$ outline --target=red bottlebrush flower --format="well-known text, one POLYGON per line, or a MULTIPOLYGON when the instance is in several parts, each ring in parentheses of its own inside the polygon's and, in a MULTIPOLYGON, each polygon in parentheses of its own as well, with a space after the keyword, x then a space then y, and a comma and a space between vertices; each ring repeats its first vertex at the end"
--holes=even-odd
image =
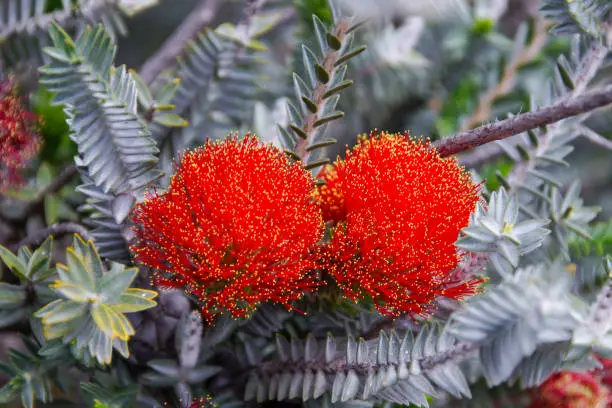
POLYGON ((275 302, 291 308, 290 303, 319 284, 311 272, 316 266, 316 260, 310 253, 323 235, 323 223, 320 210, 313 200, 314 178, 298 163, 290 163, 283 153, 271 146, 260 145, 255 137, 248 135, 241 141, 234 138, 218 143, 209 143, 184 155, 165 194, 150 195, 135 209, 136 241, 132 248, 138 260, 144 264, 168 273, 158 273, 154 280, 157 285, 183 288, 201 299, 203 315, 209 320, 224 310, 229 310, 236 317, 248 315, 260 302, 275 302))
POLYGON ((324 166, 319 173, 317 177, 326 182, 324 184, 318 187, 315 191, 315 199, 321 208, 324 221, 331 221, 338 222, 345 219, 346 215, 344 199, 341 192, 338 187, 338 175, 337 168, 343 164, 338 160, 333 166, 331 165, 324 166))
POLYGON ((40 138, 36 133, 36 127, 38 120, 36 115, 24 109, 22 99, 16 95, 14 83, 10 80, 0 81, 0 190, 4 190, 11 185, 19 185, 22 181, 19 172, 38 152, 41 144, 40 138))
MULTIPOLYGON (((602 383, 608 388, 612 387, 612 359, 608 359, 598 355, 594 357, 596 357, 602 365, 602 368, 597 369, 593 372, 596 376, 601 379, 602 383)), ((611 404, 612 402, 612 394, 611 396, 611 404)))
POLYGON ((578 407, 599 408, 606 408, 611 393, 603 386, 599 380, 589 373, 581 373, 565 371, 553 375, 546 380, 534 393, 529 408, 574 408, 578 407))
POLYGON ((370 296, 380 312, 387 315, 406 313, 412 316, 429 314, 439 296, 455 299, 474 294, 480 281, 472 278, 466 282, 452 273, 461 258, 454 244, 462 228, 466 226, 479 198, 478 187, 457 163, 455 159, 442 159, 428 142, 412 141, 407 133, 393 135, 382 132, 360 142, 346 157, 344 162, 336 163, 334 171, 326 171, 323 176, 334 193, 330 194, 321 188, 318 193, 319 201, 329 209, 325 212, 330 219, 338 222, 330 242, 325 251, 324 262, 340 286, 351 299, 370 296), (334 197, 339 197, 336 204, 331 203, 334 197))

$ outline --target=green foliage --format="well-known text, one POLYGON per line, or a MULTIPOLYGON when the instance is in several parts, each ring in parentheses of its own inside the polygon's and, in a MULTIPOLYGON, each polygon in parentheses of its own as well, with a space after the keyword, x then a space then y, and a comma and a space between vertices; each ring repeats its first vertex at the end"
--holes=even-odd
POLYGON ((294 4, 298 11, 301 19, 304 25, 308 26, 310 24, 313 15, 320 19, 324 23, 328 24, 332 23, 332 14, 328 4, 328 0, 294 0, 294 4))
POLYGON ((96 383, 81 383, 80 388, 91 406, 103 408, 115 408, 133 406, 136 401, 140 388, 138 385, 134 385, 125 387, 112 387, 115 389, 108 389, 96 383))
POLYGON ((478 36, 484 36, 488 34, 494 30, 495 26, 495 21, 489 18, 480 18, 482 19, 477 19, 472 23, 471 30, 472 34, 478 36))
POLYGON ((521 222, 517 222, 519 213, 519 204, 516 196, 508 196, 505 190, 502 188, 492 194, 486 210, 479 206, 473 216, 469 227, 462 229, 463 236, 457 242, 457 246, 467 251, 482 252, 489 252, 490 260, 496 271, 503 276, 509 276, 519 263, 519 257, 533 251, 542 245, 544 240, 550 231, 544 228, 549 222, 545 219, 534 219, 521 222))
POLYGON ((54 46, 45 50, 53 62, 41 68, 41 82, 51 91, 55 93, 54 100, 56 104, 64 104, 72 139, 77 145, 79 156, 74 159, 85 183, 78 189, 88 197, 86 203, 80 210, 92 213, 89 223, 93 226, 92 236, 97 240, 102 237, 99 247, 102 256, 127 263, 129 259, 127 243, 122 233, 122 227, 135 200, 144 194, 144 189, 161 176, 161 172, 155 168, 158 150, 145 121, 137 112, 138 84, 125 67, 113 68, 113 62, 116 49, 111 38, 102 26, 89 27, 74 41, 56 24, 50 31, 54 46))
POLYGON ((547 375, 560 366, 562 351, 569 349, 569 344, 562 345, 560 350, 554 350, 558 358, 546 359, 535 359, 533 355, 541 345, 546 344, 545 350, 549 350, 554 343, 568 343, 572 335, 572 330, 578 327, 579 323, 575 317, 579 309, 562 297, 571 295, 564 293, 571 282, 569 274, 562 271, 560 264, 550 266, 540 265, 518 270, 513 277, 494 287, 489 287, 486 294, 470 301, 465 309, 452 316, 453 325, 451 330, 459 339, 479 344, 479 357, 485 378, 489 386, 494 386, 514 378, 519 377, 523 386, 528 387, 539 384, 547 375), (540 306, 557 301, 558 307, 548 309, 540 306), (530 375, 534 369, 537 373, 536 378, 530 375), (528 287, 524 284, 528 280, 532 281, 528 287), (554 282, 550 280, 552 276, 556 276, 554 282), (520 367, 524 363, 530 367, 520 367))
POLYGON ((95 183, 101 187, 105 193, 112 191, 119 193, 138 188, 150 182, 151 173, 147 172, 157 161, 157 150, 144 123, 138 116, 136 110, 136 84, 125 68, 113 69, 112 64, 115 53, 115 47, 110 37, 100 25, 94 29, 88 28, 75 42, 56 24, 50 31, 54 46, 45 50, 53 62, 41 68, 42 77, 41 82, 51 91, 55 93, 54 100, 56 104, 66 104, 70 113, 71 136, 77 145, 81 157, 95 183))
POLYGON ((462 117, 475 109, 477 103, 474 98, 481 89, 476 75, 464 77, 449 96, 447 103, 444 104, 440 113, 440 117, 437 121, 436 125, 437 131, 441 137, 446 137, 456 132, 460 125, 462 117))
POLYGON ((59 278, 49 285, 60 298, 55 300, 36 312, 35 316, 42 319, 45 337, 49 340, 60 339, 66 344, 72 344, 78 358, 87 353, 101 364, 110 364, 113 348, 126 358, 129 356, 127 341, 134 333, 134 329, 124 313, 132 313, 148 309, 157 305, 152 299, 157 296, 157 292, 129 287, 138 273, 138 268, 127 268, 114 262, 107 272, 92 242, 85 242, 79 237, 75 235, 72 246, 67 249, 67 265, 58 264, 57 271, 59 278))
POLYGON ((515 164, 512 161, 504 157, 503 157, 491 163, 485 163, 480 170, 480 174, 485 181, 485 186, 488 191, 493 191, 498 190, 501 186, 499 179, 498 174, 503 178, 507 177, 515 164))
POLYGON ((42 245, 33 252, 25 247, 21 247, 16 255, 6 248, 0 245, 0 257, 3 262, 18 279, 20 283, 14 284, 0 282, 0 328, 8 327, 27 320, 34 311, 47 303, 53 298, 53 294, 48 287, 55 274, 55 269, 51 267, 51 256, 53 249, 53 239, 49 236, 42 245))
MULTIPOLYGON (((359 20, 343 16, 337 2, 294 0, 293 6, 247 2, 238 24, 213 21, 217 28, 203 30, 187 46, 175 69, 170 67, 148 87, 136 72, 115 65, 114 29, 121 28, 118 3, 108 0, 8 0, 0 10, 0 55, 9 70, 26 61, 40 65, 43 46, 47 59, 32 101, 35 112, 44 119, 41 130, 46 143, 36 175, 25 187, 8 191, 0 200, 8 208, 16 208, 14 199, 34 202, 25 209, 38 214, 0 213, 0 234, 6 232, 7 247, 44 226, 70 219, 91 227, 92 242, 75 237, 64 255, 54 253, 52 237, 33 251, 23 246, 15 253, 0 245, 0 257, 8 270, 0 284, 0 328, 23 332, 23 350, 10 350, 0 370, 10 378, 0 390, 0 404, 20 400, 27 408, 63 395, 53 406, 93 406, 97 408, 187 406, 209 393, 220 408, 234 408, 264 403, 313 407, 356 407, 455 404, 451 399, 474 398, 473 404, 495 403, 493 393, 518 395, 560 369, 584 370, 595 367, 594 353, 612 357, 611 285, 612 259, 601 260, 612 248, 612 221, 591 225, 599 209, 585 204, 578 183, 566 181, 572 141, 581 134, 598 141, 596 113, 581 115, 496 143, 507 156, 481 167, 488 191, 456 244, 469 253, 452 273, 459 277, 484 274, 488 282, 463 305, 442 298, 431 318, 388 318, 373 311, 371 301, 355 303, 342 299, 333 283, 295 304, 302 314, 266 303, 243 321, 221 316, 214 325, 204 326, 194 303, 180 292, 161 289, 159 300, 145 282, 157 271, 135 268, 130 250, 130 212, 165 171, 169 177, 177 152, 240 127, 280 128, 280 138, 274 141, 308 169, 320 168, 337 139, 373 128, 413 129, 413 134, 444 137, 506 115, 578 97, 607 79, 609 0, 544 0, 543 12, 554 21, 553 34, 578 34, 571 40, 547 38, 538 17, 521 25, 512 39, 498 31, 504 25, 492 2, 449 1, 441 12, 452 14, 438 22, 415 2, 376 2, 364 34, 354 32, 359 20), (71 154, 82 179, 77 200, 68 186, 41 199, 40 190, 49 187, 71 154), (296 47, 300 69, 291 78, 295 93, 285 116, 270 107, 285 100, 279 77, 296 47), (254 103, 270 114, 253 119, 254 103), (296 22, 299 34, 309 46, 295 47, 296 22), (270 42, 266 34, 279 34, 270 42)), ((149 0, 128 5, 134 11, 149 0)))
POLYGON ((569 241, 569 248, 570 254, 573 259, 578 259, 589 256, 603 256, 608 254, 612 254, 612 219, 605 222, 600 222, 589 227, 587 232, 590 238, 582 235, 575 234, 569 241))
POLYGON ((386 333, 382 331, 375 340, 356 339, 352 337, 339 338, 329 335, 321 342, 309 335, 304 341, 296 338, 287 339, 281 336, 276 337, 276 352, 273 358, 261 361, 261 353, 247 342, 244 344, 249 361, 254 366, 246 386, 245 399, 261 402, 267 400, 288 401, 297 400, 318 402, 329 397, 331 403, 348 403, 359 400, 368 401, 373 397, 401 404, 427 405, 427 397, 443 391, 456 396, 470 395, 466 379, 449 356, 470 352, 462 345, 457 344, 455 338, 440 325, 424 325, 415 338, 411 332, 401 335, 394 332, 386 333))
POLYGON ((109 33, 125 33, 125 27, 118 9, 116 2, 108 0, 96 0, 92 1, 78 0, 20 0, 9 0, 4 3, 3 9, 7 11, 0 19, 0 55, 6 63, 3 68, 23 65, 26 61, 38 65, 43 63, 44 58, 40 50, 48 44, 47 30, 52 22, 66 27, 73 28, 76 22, 82 19, 92 23, 103 21, 109 33))
POLYGON ((0 370, 11 379, 0 390, 0 403, 6 403, 18 398, 24 408, 34 408, 36 405, 36 401, 49 402, 53 399, 52 394, 51 386, 53 375, 58 373, 53 371, 55 364, 51 365, 43 359, 36 355, 33 349, 37 346, 30 341, 26 340, 29 348, 25 353, 17 350, 9 350, 8 363, 0 362, 0 370))
POLYGON ((579 33, 598 39, 602 39, 604 32, 601 22, 610 17, 612 6, 608 0, 544 0, 541 9, 544 14, 555 22, 553 32, 560 35, 567 35, 579 33))
POLYGON ((150 360, 146 363, 153 371, 147 372, 141 377, 141 381, 146 385, 153 387, 174 387, 177 395, 185 404, 191 403, 192 393, 190 389, 190 384, 196 385, 202 383, 222 371, 222 367, 211 365, 202 365, 198 364, 202 339, 202 321, 199 313, 195 312, 190 315, 183 316, 181 324, 177 330, 177 350, 179 357, 178 361, 167 359, 156 359, 150 360))
POLYGON ((70 140, 69 133, 69 127, 66 121, 67 118, 62 107, 52 104, 52 98, 53 94, 41 86, 33 97, 32 100, 34 111, 41 119, 41 126, 40 130, 44 140, 40 158, 51 163, 56 164, 63 163, 71 159, 77 152, 76 145, 70 140))
POLYGON ((325 147, 335 143, 336 139, 324 139, 323 134, 328 124, 344 116, 344 112, 336 109, 341 93, 354 82, 345 79, 348 66, 347 62, 364 51, 366 46, 352 47, 353 31, 357 26, 352 20, 335 15, 330 29, 317 16, 313 15, 313 24, 318 46, 317 52, 302 44, 302 62, 306 76, 306 80, 294 72, 293 81, 296 101, 287 103, 288 125, 279 124, 280 141, 289 157, 303 161, 307 169, 316 168, 330 161, 321 155, 325 147))

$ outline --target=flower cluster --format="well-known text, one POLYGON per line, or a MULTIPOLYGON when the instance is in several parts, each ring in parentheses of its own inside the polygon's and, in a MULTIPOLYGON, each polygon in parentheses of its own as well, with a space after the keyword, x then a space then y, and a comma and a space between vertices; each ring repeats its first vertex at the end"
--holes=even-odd
POLYGON ((577 407, 604 408, 612 406, 612 394, 596 373, 583 373, 564 371, 550 376, 534 393, 529 408, 572 408, 577 407))
POLYGON ((10 186, 19 184, 22 180, 18 170, 24 168, 29 161, 36 155, 41 145, 40 138, 36 132, 38 119, 36 115, 24 109, 22 99, 16 95, 14 83, 11 79, 0 82, 0 190, 4 190, 10 186))
POLYGON ((134 220, 137 225, 135 242, 132 248, 138 261, 163 272, 156 274, 155 283, 162 286, 182 287, 202 300, 203 315, 209 320, 226 309, 236 317, 248 315, 259 303, 268 301, 282 304, 291 309, 290 303, 318 285, 313 273, 317 264, 313 249, 323 236, 323 223, 320 209, 313 200, 314 178, 298 163, 290 163, 284 154, 273 147, 259 144, 255 137, 248 135, 240 141, 235 137, 219 143, 208 142, 202 147, 187 153, 183 156, 166 193, 150 195, 135 209, 134 220))
POLYGON ((479 280, 460 281, 453 272, 461 258, 454 244, 462 228, 466 226, 479 198, 478 187, 457 163, 455 159, 442 159, 428 142, 412 141, 407 134, 382 133, 372 133, 347 154, 346 159, 324 169, 320 175, 326 183, 316 194, 327 220, 336 223, 331 240, 325 251, 325 263, 334 278, 349 297, 354 299, 370 297, 380 312, 389 315, 409 314, 413 316, 430 313, 438 296, 459 299, 474 293, 479 280))
POLYGON ((184 154, 166 193, 150 195, 135 209, 136 238, 132 248, 138 261, 157 270, 154 280, 157 285, 183 288, 200 299, 204 316, 210 319, 227 309, 234 316, 246 316, 261 302, 277 302, 291 309, 291 303, 323 283, 321 276, 333 278, 345 295, 354 300, 371 298, 380 312, 390 315, 405 313, 415 316, 429 314, 439 296, 458 300, 475 292, 480 280, 453 272, 461 258, 454 244, 461 228, 465 227, 479 197, 479 188, 453 159, 442 159, 428 143, 412 141, 407 134, 372 133, 347 154, 346 159, 324 169, 320 175, 327 183, 315 189, 313 177, 298 163, 292 163, 276 148, 259 144, 256 138, 248 135, 241 142, 235 137, 219 143, 207 142, 205 146, 184 154), (331 239, 323 241, 324 221, 328 221, 331 239))

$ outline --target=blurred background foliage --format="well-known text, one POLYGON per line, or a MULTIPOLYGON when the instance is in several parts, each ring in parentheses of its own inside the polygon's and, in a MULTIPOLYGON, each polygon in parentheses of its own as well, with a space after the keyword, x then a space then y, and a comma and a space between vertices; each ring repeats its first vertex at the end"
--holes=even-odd
MULTIPOLYGON (((550 35, 550 23, 538 11, 540 3, 534 0, 344 0, 338 2, 366 23, 353 42, 368 45, 367 50, 349 61, 348 76, 355 83, 343 92, 338 105, 346 117, 330 124, 326 136, 339 140, 326 154, 334 159, 357 141, 357 136, 375 128, 396 131, 409 130, 413 135, 438 140, 511 114, 529 111, 532 103, 544 101, 544 85, 549 77, 556 77, 557 57, 572 50, 571 37, 550 35)), ((292 71, 305 77, 300 44, 311 46, 317 42, 312 25, 312 15, 329 24, 333 17, 326 0, 270 0, 261 3, 260 13, 275 17, 251 22, 251 30, 259 32, 243 44, 228 32, 216 39, 224 42, 226 70, 250 73, 243 78, 253 93, 244 97, 243 104, 233 108, 241 114, 222 118, 210 114, 223 100, 223 78, 214 77, 204 100, 199 100, 185 107, 186 127, 152 127, 154 136, 160 142, 162 164, 168 171, 177 151, 200 144, 207 138, 221 138, 231 129, 255 131, 261 138, 281 145, 275 124, 288 124, 285 102, 293 93, 292 71)), ((85 197, 76 190, 76 176, 57 189, 49 188, 71 162, 78 149, 70 137, 64 108, 51 104, 51 93, 36 82, 35 68, 21 63, 15 69, 25 95, 30 95, 31 110, 41 117, 40 130, 44 142, 40 155, 27 171, 27 184, 3 193, 0 238, 3 245, 15 247, 23 238, 54 224, 82 220, 77 210, 85 204, 85 197), (21 229, 11 231, 2 225, 7 220, 21 229)), ((590 230, 592 241, 573 234, 568 241, 573 260, 601 256, 612 252, 612 163, 609 150, 612 143, 612 110, 608 107, 590 116, 585 124, 603 139, 579 138, 570 159, 572 166, 553 175, 563 181, 582 179, 582 198, 589 205, 603 208, 590 230)), ((125 64, 138 73, 200 1, 192 0, 131 1, 123 2, 138 11, 124 19, 126 34, 117 36, 116 65, 125 64)), ((182 294, 164 293, 158 301, 167 308, 134 318, 131 324, 148 335, 133 340, 141 355, 157 351, 163 358, 177 355, 171 333, 183 322, 187 306, 173 307, 182 294)), ((461 154, 458 159, 477 172, 488 191, 496 191, 515 165, 497 144, 461 154)), ((208 27, 214 28, 228 21, 238 26, 245 18, 242 0, 218 0, 208 27)), ((0 331, 0 362, 7 359, 9 347, 25 350, 28 345, 13 331, 0 331)), ((172 63, 150 85, 154 99, 164 92, 165 80, 178 74, 172 63)), ((113 367, 113 391, 132 383, 129 370, 113 367)), ((603 285, 601 268, 580 267, 587 285, 603 285)), ((67 235, 54 244, 52 257, 61 263, 66 259, 66 246, 75 245, 67 235)), ((99 406, 116 406, 101 391, 92 387, 84 393, 99 406)), ((612 67, 609 55, 594 83, 610 78, 612 67)), ((67 1, 46 0, 45 12, 60 11, 67 1)), ((5 272, 3 279, 13 285, 28 285, 5 272)), ((158 394, 170 401, 176 401, 174 392, 162 389, 158 394)), ((151 371, 152 383, 171 380, 151 371)), ((139 373, 159 367, 152 364, 135 369, 139 373)), ((122 399, 136 395, 128 389, 122 399)), ((36 371, 42 362, 32 360, 36 371)), ((206 370, 197 374, 206 377, 206 370)))

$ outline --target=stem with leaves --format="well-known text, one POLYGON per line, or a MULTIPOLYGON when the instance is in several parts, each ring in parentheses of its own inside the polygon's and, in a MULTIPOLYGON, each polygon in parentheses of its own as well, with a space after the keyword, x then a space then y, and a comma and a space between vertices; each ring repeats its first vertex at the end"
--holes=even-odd
MULTIPOLYGON (((569 102, 579 100, 587 95, 586 90, 588 85, 595 76, 601 67, 610 49, 601 42, 595 42, 589 50, 577 72, 575 80, 572 83, 572 89, 565 100, 569 102)), ((565 131, 563 127, 559 124, 555 123, 540 139, 538 144, 529 156, 533 158, 538 157, 548 149, 553 139, 565 131)), ((536 160, 525 160, 514 167, 507 180, 513 185, 517 185, 523 182, 530 170, 534 168, 536 164, 536 160)), ((612 87, 608 86, 606 89, 610 91, 612 87)), ((612 35, 612 29, 608 32, 612 35)))
POLYGON ((475 129, 463 132, 449 138, 433 143, 443 158, 495 141, 504 139, 538 127, 548 125, 570 117, 588 112, 612 103, 612 85, 602 89, 589 92, 573 98, 564 100, 550 106, 482 126, 475 129))
POLYGON ((365 50, 365 45, 350 49, 353 31, 360 24, 354 24, 352 19, 338 16, 338 10, 332 7, 334 18, 334 25, 329 29, 314 15, 313 20, 319 50, 318 55, 306 46, 302 46, 302 60, 307 75, 306 80, 294 73, 294 84, 297 103, 288 103, 289 122, 287 127, 279 125, 281 140, 287 154, 291 157, 302 162, 306 169, 312 169, 330 162, 327 158, 322 159, 319 155, 321 149, 335 143, 336 139, 322 139, 323 131, 328 123, 344 116, 344 112, 335 109, 342 91, 352 85, 353 81, 345 80, 348 61, 365 50))
MULTIPOLYGON (((612 43, 612 27, 608 27, 608 42, 594 41, 582 59, 579 67, 573 75, 566 74, 567 81, 572 83, 572 87, 563 100, 580 97, 586 90, 588 85, 600 68, 609 52, 609 48, 606 44, 612 43)), ((475 150, 459 157, 460 162, 469 167, 473 167, 500 156, 504 152, 497 144, 491 144, 481 149, 475 150)), ((555 125, 549 128, 547 132, 539 143, 537 149, 542 152, 549 146, 550 140, 560 133, 562 133, 566 130, 561 125, 555 125)), ((598 145, 602 145, 607 148, 609 144, 598 135, 594 135, 591 133, 585 135, 587 139, 598 145)), ((514 173, 522 173, 521 179, 526 174, 529 169, 523 166, 518 166, 514 173)), ((519 138, 508 141, 511 145, 517 145, 521 143, 519 138)), ((536 157, 538 152, 536 151, 532 157, 536 157)), ((558 70, 563 69, 559 63, 558 70)))
MULTIPOLYGON (((321 69, 316 70, 317 78, 320 83, 314 88, 312 101, 316 107, 321 107, 326 96, 328 89, 329 74, 333 71, 337 64, 340 56, 340 52, 331 48, 320 65, 321 69)), ((307 163, 310 155, 308 146, 313 143, 313 139, 318 122, 320 119, 318 108, 315 112, 311 112, 306 116, 302 129, 306 137, 300 140, 296 144, 296 152, 302 159, 302 163, 307 163)), ((338 21, 331 34, 336 37, 340 43, 344 42, 347 33, 350 26, 347 20, 342 20, 338 21)))

